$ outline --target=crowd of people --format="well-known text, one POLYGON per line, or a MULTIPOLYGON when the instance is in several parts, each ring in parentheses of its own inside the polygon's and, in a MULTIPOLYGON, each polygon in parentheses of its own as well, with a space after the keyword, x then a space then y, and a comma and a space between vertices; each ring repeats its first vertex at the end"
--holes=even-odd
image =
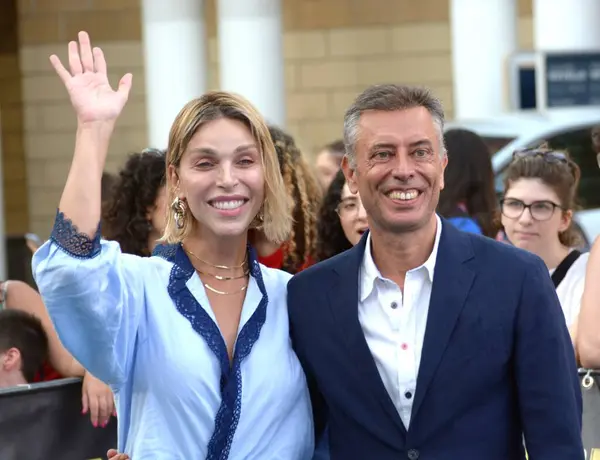
POLYGON ((580 390, 576 367, 600 367, 600 306, 595 279, 600 279, 600 241, 586 254, 573 224, 580 170, 567 153, 547 145, 516 152, 504 178, 503 196, 498 204, 489 149, 476 133, 460 129, 444 130, 443 106, 428 90, 400 85, 377 85, 362 92, 347 111, 340 138, 323 147, 312 166, 289 132, 267 124, 248 100, 225 92, 210 92, 184 106, 172 125, 167 150, 147 149, 130 155, 117 176, 103 171, 109 142, 132 85, 132 75, 123 76, 116 91, 109 86, 103 53, 81 32, 78 41, 69 43, 68 71, 55 55, 50 60, 68 91, 78 122, 73 159, 50 239, 35 250, 33 270, 39 292, 17 280, 0 284, 0 387, 67 377, 83 377, 83 410, 99 428, 118 417, 119 444, 109 458, 306 459, 429 458, 438 460, 464 458, 523 459, 526 449, 530 459, 582 459, 580 390))

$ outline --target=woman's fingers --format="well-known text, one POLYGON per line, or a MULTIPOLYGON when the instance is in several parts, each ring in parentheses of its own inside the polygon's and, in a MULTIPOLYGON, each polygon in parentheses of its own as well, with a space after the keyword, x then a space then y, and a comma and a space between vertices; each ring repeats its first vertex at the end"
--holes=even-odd
POLYGON ((108 397, 104 396, 99 396, 99 418, 98 420, 101 427, 105 427, 108 423, 110 419, 112 408, 111 401, 108 397))
POLYGON ((98 426, 100 411, 99 406, 99 402, 97 397, 88 397, 89 403, 89 409, 91 420, 93 426, 96 427, 98 426))
POLYGON ((84 72, 95 72, 94 62, 91 45, 89 35, 84 31, 78 33, 79 45, 80 57, 84 72))
POLYGON ((56 72, 63 82, 66 85, 68 81, 71 77, 71 75, 65 68, 59 58, 55 55, 51 55, 50 57, 50 61, 56 72))
POLYGON ((92 51, 93 52, 94 64, 96 72, 106 75, 107 73, 107 67, 105 58, 102 50, 98 47, 94 47, 92 51))
POLYGON ((74 76, 82 73, 83 71, 77 43, 75 41, 71 41, 68 45, 68 58, 70 69, 70 73, 74 76))

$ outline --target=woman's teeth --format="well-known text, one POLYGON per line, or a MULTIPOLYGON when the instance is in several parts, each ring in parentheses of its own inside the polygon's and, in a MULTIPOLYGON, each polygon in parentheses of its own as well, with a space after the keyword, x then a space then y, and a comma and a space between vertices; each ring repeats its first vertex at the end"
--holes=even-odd
POLYGON ((230 210, 239 208, 240 207, 244 204, 244 200, 236 200, 234 201, 216 201, 211 203, 212 206, 218 209, 226 210, 230 210))
POLYGON ((415 199, 418 195, 420 193, 416 190, 410 190, 408 191, 393 191, 388 194, 388 197, 395 200, 403 200, 407 201, 415 199))

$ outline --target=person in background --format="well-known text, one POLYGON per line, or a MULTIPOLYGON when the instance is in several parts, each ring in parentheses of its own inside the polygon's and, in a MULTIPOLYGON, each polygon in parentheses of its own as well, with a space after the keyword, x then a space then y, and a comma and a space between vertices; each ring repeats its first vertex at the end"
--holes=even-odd
POLYGON ((106 171, 102 173, 101 184, 101 194, 103 202, 107 201, 112 198, 114 192, 118 181, 118 177, 114 174, 106 171))
POLYGON ((120 244, 122 252, 147 257, 151 255, 159 239, 164 233, 166 213, 165 170, 165 151, 153 149, 147 149, 142 152, 130 155, 120 172, 112 194, 102 205, 102 229, 103 237, 108 240, 116 241, 120 244))
POLYGON ((46 381, 69 377, 82 378, 82 414, 89 414, 93 426, 105 427, 109 422, 111 415, 114 415, 114 400, 113 395, 109 387, 84 369, 68 351, 63 346, 57 334, 39 293, 23 281, 12 280, 0 282, 0 310, 19 311, 36 317, 42 326, 48 341, 48 349, 47 360, 44 360, 33 378, 32 382, 46 381))
POLYGON ((352 247, 357 243, 368 228, 366 212, 358 194, 353 194, 349 188, 342 169, 335 176, 325 195, 319 212, 317 230, 317 260, 322 261, 332 257, 352 247))
POLYGON ((40 320, 35 316, 20 310, 0 310, 0 388, 6 388, 35 382, 35 377, 48 355, 48 339, 40 320))
MULTIPOLYGON (((586 269, 585 282, 581 303, 581 308, 576 329, 576 348, 581 365, 586 368, 600 368, 600 256, 600 237, 597 237, 590 250, 586 269)), ((594 156, 599 169, 600 167, 600 126, 595 126, 591 131, 591 136, 594 156)), ((600 170, 596 173, 600 174, 600 170)))
POLYGON ((441 192, 438 207, 438 213, 458 228, 464 231, 480 234, 493 238, 497 237, 499 228, 495 220, 497 209, 497 201, 494 185, 494 176, 489 149, 481 137, 472 131, 461 129, 452 129, 445 132, 444 137, 444 142, 448 157, 448 165, 445 170, 444 178, 445 186, 441 192))
POLYGON ((575 329, 576 349, 581 366, 590 369, 600 369, 600 281, 600 238, 599 236, 593 244, 590 251, 586 269, 585 282, 584 288, 581 300, 581 309, 577 323, 571 329, 575 329))
POLYGON ((311 265, 316 260, 317 222, 317 215, 321 199, 321 191, 314 176, 292 136, 275 126, 269 126, 269 132, 276 151, 281 174, 283 178, 288 198, 288 203, 292 210, 293 222, 291 234, 288 240, 281 245, 268 240, 263 232, 258 229, 251 229, 249 237, 251 242, 257 252, 259 262, 268 267, 280 269, 289 273, 294 274, 311 265))
POLYGON ((337 140, 325 146, 324 146, 317 156, 315 165, 317 177, 323 190, 327 190, 332 180, 340 169, 341 162, 345 152, 343 140, 337 140))
POLYGON ((585 280, 586 267, 589 254, 582 254, 576 249, 581 243, 579 235, 573 227, 573 215, 580 174, 579 166, 570 159, 567 153, 542 147, 515 152, 513 159, 507 168, 504 180, 504 196, 501 202, 501 221, 508 239, 515 246, 533 253, 543 260, 553 279, 567 325, 575 342, 575 328, 580 309, 585 280))

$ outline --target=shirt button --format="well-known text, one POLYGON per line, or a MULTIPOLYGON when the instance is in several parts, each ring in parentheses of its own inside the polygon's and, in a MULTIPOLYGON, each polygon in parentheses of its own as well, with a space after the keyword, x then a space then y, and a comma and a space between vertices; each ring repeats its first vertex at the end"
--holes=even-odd
POLYGON ((390 305, 390 306, 392 309, 396 309, 398 306, 397 302, 392 302, 390 305))
POLYGON ((416 460, 418 459, 420 455, 418 451, 419 450, 411 449, 410 449, 407 454, 408 459, 411 460, 416 460))
POLYGON ((404 395, 406 399, 411 399, 412 397, 412 393, 410 391, 406 391, 404 395))

